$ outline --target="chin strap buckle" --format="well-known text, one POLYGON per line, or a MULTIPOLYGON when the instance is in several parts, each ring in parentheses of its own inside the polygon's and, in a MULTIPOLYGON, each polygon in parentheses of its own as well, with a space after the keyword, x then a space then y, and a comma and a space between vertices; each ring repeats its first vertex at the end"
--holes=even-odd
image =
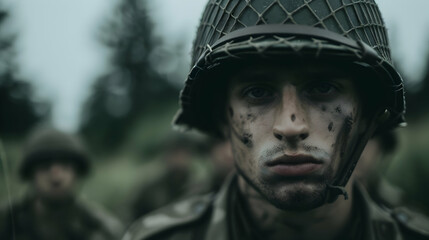
POLYGON ((345 200, 348 200, 349 197, 347 192, 345 188, 340 186, 334 186, 328 183, 326 184, 327 186, 332 192, 335 196, 342 195, 343 195, 345 200))

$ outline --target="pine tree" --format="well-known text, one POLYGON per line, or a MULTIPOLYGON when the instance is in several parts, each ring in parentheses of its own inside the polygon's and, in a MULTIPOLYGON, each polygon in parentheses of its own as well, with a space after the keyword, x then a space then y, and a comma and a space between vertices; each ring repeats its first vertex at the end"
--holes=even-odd
POLYGON ((26 134, 35 124, 43 119, 49 110, 49 106, 45 103, 41 103, 35 104, 33 100, 33 93, 32 86, 26 81, 19 76, 18 71, 19 70, 16 61, 16 52, 15 45, 16 35, 8 32, 8 25, 9 12, 0 5, 0 137, 20 137, 26 134))
POLYGON ((177 99, 178 90, 168 83, 164 77, 154 69, 153 52, 160 47, 160 40, 153 37, 153 25, 147 14, 146 2, 142 0, 122 0, 118 6, 114 18, 101 28, 101 42, 111 50, 112 54, 108 71, 96 79, 93 89, 93 93, 84 108, 81 130, 82 134, 91 142, 111 149, 119 144, 127 134, 132 123, 142 115, 149 114, 150 109, 155 107, 160 103, 177 99))

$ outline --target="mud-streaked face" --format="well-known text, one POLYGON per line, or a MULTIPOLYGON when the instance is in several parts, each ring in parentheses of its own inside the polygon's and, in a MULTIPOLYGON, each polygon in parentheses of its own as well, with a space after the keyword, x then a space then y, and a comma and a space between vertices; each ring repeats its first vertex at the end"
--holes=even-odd
POLYGON ((229 95, 226 112, 228 119, 226 129, 227 134, 230 138, 236 164, 241 175, 275 206, 284 209, 310 209, 322 204, 326 193, 326 182, 330 182, 337 171, 342 157, 353 143, 360 129, 364 128, 361 118, 361 109, 356 88, 351 77, 333 66, 325 65, 314 65, 289 67, 279 65, 273 66, 268 65, 255 65, 241 70, 232 77, 229 87, 229 95))
POLYGON ((60 201, 71 198, 74 193, 76 186, 77 181, 76 176, 75 170, 72 164, 66 161, 54 161, 45 164, 41 164, 37 166, 34 173, 34 177, 33 181, 36 192, 39 196, 46 200, 53 201, 60 201))

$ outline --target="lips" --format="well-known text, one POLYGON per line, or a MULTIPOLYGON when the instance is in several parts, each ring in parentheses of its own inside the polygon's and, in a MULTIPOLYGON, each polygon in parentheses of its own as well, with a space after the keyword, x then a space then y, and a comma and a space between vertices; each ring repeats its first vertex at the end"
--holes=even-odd
POLYGON ((323 166, 323 161, 317 159, 310 156, 304 155, 284 155, 280 157, 266 163, 266 165, 270 171, 278 175, 294 177, 310 175, 319 169, 323 166))

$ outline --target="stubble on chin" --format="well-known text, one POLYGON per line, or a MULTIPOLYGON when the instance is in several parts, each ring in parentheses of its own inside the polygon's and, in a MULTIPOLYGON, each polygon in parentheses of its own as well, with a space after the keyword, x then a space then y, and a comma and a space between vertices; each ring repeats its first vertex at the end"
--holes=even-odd
POLYGON ((285 186, 280 186, 278 187, 268 186, 262 183, 260 191, 269 202, 277 208, 282 210, 289 211, 304 211, 316 208, 324 204, 327 192, 327 187, 324 181, 314 182, 310 184, 301 182, 295 183, 289 183, 285 186))
MULTIPOLYGON (((333 168, 334 163, 330 161, 326 167, 323 172, 318 174, 300 177, 288 177, 275 175, 264 170, 264 163, 278 156, 284 152, 286 147, 281 145, 270 148, 262 152, 260 159, 260 170, 262 170, 259 175, 255 175, 253 179, 253 185, 256 189, 264 198, 278 209, 290 211, 303 211, 316 208, 324 204, 325 202, 328 191, 327 183, 331 182, 333 178, 334 166, 333 168)), ((313 156, 329 156, 328 152, 316 147, 309 149, 306 153, 313 156)), ((331 157, 324 157, 327 159, 331 157)))
POLYGON ((242 186, 242 192, 245 197, 251 199, 267 201, 276 208, 286 211, 304 211, 316 208, 324 204, 328 190, 326 185, 327 179, 330 179, 332 175, 332 167, 327 171, 326 175, 305 179, 277 179, 274 181, 267 182, 255 175, 251 176, 247 176, 245 172, 238 166, 236 166, 239 174, 243 180, 244 184, 242 186))

